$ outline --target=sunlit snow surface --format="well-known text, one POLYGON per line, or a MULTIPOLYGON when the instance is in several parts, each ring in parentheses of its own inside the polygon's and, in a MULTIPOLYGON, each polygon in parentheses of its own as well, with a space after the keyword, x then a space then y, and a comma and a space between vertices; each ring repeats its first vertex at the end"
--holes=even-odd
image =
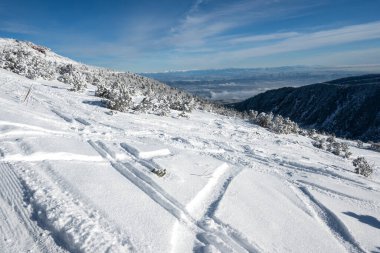
MULTIPOLYGON (((379 168, 369 180, 353 173, 352 160, 346 160, 313 147, 309 138, 292 135, 277 135, 244 121, 203 112, 193 112, 189 119, 176 117, 179 112, 174 112, 168 117, 141 114, 119 113, 111 115, 94 94, 94 86, 82 94, 68 91, 67 86, 58 82, 32 81, 0 69, 0 252, 142 252, 380 252, 380 195, 379 168), (153 170, 167 172, 162 178, 153 170), (24 99, 31 85, 32 89, 29 98, 24 99)), ((354 157, 361 155, 379 166, 380 153, 351 147, 354 157)))

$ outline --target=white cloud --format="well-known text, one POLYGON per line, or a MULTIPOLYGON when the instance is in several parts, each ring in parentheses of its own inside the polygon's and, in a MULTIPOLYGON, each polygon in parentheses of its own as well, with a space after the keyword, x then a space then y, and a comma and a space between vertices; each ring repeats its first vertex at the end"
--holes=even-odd
POLYGON ((346 26, 338 28, 306 33, 294 32, 283 33, 285 32, 264 34, 256 36, 227 38, 225 40, 225 44, 216 49, 209 47, 198 47, 195 52, 185 53, 190 50, 185 49, 177 51, 165 63, 169 66, 175 66, 176 68, 187 69, 198 68, 196 69, 214 68, 260 66, 266 64, 273 66, 296 64, 364 64, 368 63, 373 64, 380 63, 378 57, 380 53, 379 47, 369 47, 364 50, 357 47, 353 44, 349 49, 338 49, 331 53, 332 50, 322 51, 321 55, 317 57, 306 54, 301 54, 295 58, 283 57, 279 55, 277 60, 273 62, 273 57, 283 53, 312 50, 319 48, 325 48, 357 42, 375 39, 380 39, 380 21, 356 25, 346 26), (261 40, 265 42, 265 45, 252 46, 254 43, 247 48, 247 40, 261 40), (257 62, 256 58, 263 60, 267 55, 271 60, 266 63, 261 62, 257 62), (231 40, 236 40, 237 46, 232 48, 228 46, 231 40), (340 57, 340 60, 334 60, 334 56, 340 57), (245 49, 240 49, 239 45, 244 45, 245 49))
POLYGON ((35 28, 28 25, 23 24, 15 22, 6 21, 1 23, 0 24, 0 31, 17 34, 29 34, 27 35, 37 34, 38 32, 35 28))
POLYGON ((246 36, 236 37, 229 40, 228 39, 228 43, 244 43, 251 42, 266 41, 283 39, 288 38, 295 37, 299 35, 299 33, 295 32, 281 32, 277 33, 267 34, 262 35, 258 35, 246 36))
POLYGON ((280 53, 297 51, 337 45, 380 38, 380 22, 373 22, 364 24, 348 26, 340 28, 310 33, 299 34, 298 36, 294 36, 283 40, 279 42, 264 46, 255 47, 247 49, 234 51, 222 55, 224 56, 241 58, 242 57, 246 58, 253 57, 262 56, 280 53))
POLYGON ((380 47, 375 48, 361 49, 356 50, 344 51, 331 53, 327 53, 312 57, 313 58, 302 59, 302 64, 318 64, 334 66, 339 66, 339 65, 343 66, 347 65, 349 66, 354 64, 355 69, 361 67, 367 70, 371 70, 375 72, 379 72, 380 68, 379 62, 380 56, 380 47))
MULTIPOLYGON (((178 48, 187 48, 211 45, 215 42, 219 43, 224 38, 223 34, 237 28, 260 21, 267 19, 284 19, 293 18, 295 13, 304 13, 316 4, 312 2, 304 2, 301 4, 284 4, 274 0, 258 0, 254 1, 244 0, 236 1, 232 3, 214 3, 217 1, 206 1, 198 0, 185 15, 183 19, 176 26, 171 28, 171 34, 162 41, 178 48), (201 6, 207 7, 206 10, 202 10, 201 6)), ((235 41, 239 42, 260 41, 278 39, 289 37, 295 35, 292 33, 285 33, 261 36, 248 36, 244 38, 232 38, 231 43, 235 41)), ((297 2, 297 0, 292 1, 297 2)))

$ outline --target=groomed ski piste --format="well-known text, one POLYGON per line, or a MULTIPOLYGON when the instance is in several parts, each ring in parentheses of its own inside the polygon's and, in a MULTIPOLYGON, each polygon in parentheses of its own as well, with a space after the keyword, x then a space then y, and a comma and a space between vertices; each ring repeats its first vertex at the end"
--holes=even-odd
POLYGON ((71 92, 68 85, 55 81, 31 80, 4 70, 0 70, 0 252, 179 252, 380 252, 380 193, 379 168, 368 178, 355 174, 351 160, 360 155, 376 165, 380 165, 380 154, 373 151, 355 148, 355 142, 350 142, 353 158, 344 159, 312 146, 312 140, 304 136, 275 134, 243 120, 200 111, 191 112, 189 119, 177 117, 176 110, 166 117, 139 113, 111 113, 94 94, 96 88, 89 86, 84 93, 71 92))

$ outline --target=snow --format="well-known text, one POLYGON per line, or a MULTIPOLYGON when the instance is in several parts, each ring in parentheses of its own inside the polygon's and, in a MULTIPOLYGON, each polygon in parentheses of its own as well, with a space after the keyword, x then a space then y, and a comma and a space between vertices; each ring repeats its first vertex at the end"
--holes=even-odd
POLYGON ((165 156, 170 155, 170 150, 166 148, 158 146, 157 143, 153 142, 149 142, 149 139, 143 142, 134 142, 130 144, 124 143, 121 144, 124 149, 140 159, 149 159, 154 157, 165 156))
MULTIPOLYGON (((49 49, 48 48, 44 48, 45 50, 44 58, 49 61, 54 62, 65 64, 78 64, 78 63, 70 59, 59 55, 55 53, 49 49)), ((7 47, 11 47, 14 46, 16 40, 12 39, 2 38, 0 38, 0 51, 7 47)))
POLYGON ((255 238, 256 243, 270 252, 281 252, 285 251, 298 252, 308 252, 312 249, 317 252, 344 252, 344 248, 329 233, 328 229, 324 228, 308 208, 297 195, 292 188, 275 175, 269 175, 266 173, 260 173, 250 170, 246 170, 239 175, 232 183, 218 209, 216 217, 232 227, 236 227, 249 238, 255 238), (235 212, 232 213, 230 207, 235 204, 235 212), (252 201, 245 201, 248 199, 252 199, 252 201), (246 189, 241 192, 241 188, 246 189))
POLYGON ((68 91, 69 86, 57 81, 30 80, 4 70, 0 70, 0 252, 139 252, 379 252, 380 243, 380 173, 378 167, 369 179, 353 173, 352 160, 359 155, 380 166, 380 156, 378 152, 352 147, 355 143, 349 142, 353 158, 345 159, 313 147, 312 140, 303 136, 275 134, 243 120, 195 110, 189 118, 163 117, 149 114, 125 113, 110 113, 94 95, 95 87, 91 86, 83 93, 68 91), (154 171, 165 170, 165 175, 160 176, 154 171), (30 96, 26 101, 25 96, 33 84, 30 96))

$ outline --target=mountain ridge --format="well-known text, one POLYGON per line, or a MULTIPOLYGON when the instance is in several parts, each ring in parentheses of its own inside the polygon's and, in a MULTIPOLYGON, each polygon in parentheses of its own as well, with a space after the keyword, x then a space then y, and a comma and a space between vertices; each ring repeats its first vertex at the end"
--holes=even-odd
POLYGON ((296 88, 288 87, 267 91, 242 102, 229 105, 240 111, 255 110, 265 112, 272 112, 289 118, 304 127, 311 128, 336 134, 337 136, 355 139, 378 141, 380 140, 380 74, 370 74, 333 80, 328 82, 313 84, 296 88))

